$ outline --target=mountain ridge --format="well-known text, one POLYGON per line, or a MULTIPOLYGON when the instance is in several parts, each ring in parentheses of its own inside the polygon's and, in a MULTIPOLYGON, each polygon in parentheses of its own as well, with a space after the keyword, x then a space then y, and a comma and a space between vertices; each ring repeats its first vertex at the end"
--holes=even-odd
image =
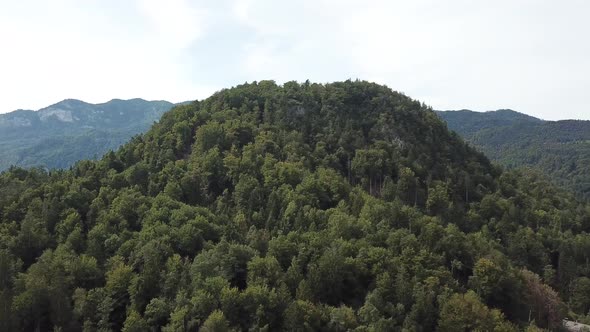
POLYGON ((149 101, 139 98, 129 100, 115 99, 102 103, 94 104, 75 99, 66 99, 36 111, 28 110, 20 110, 0 115, 0 171, 12 165, 27 167, 36 166, 51 168, 67 168, 78 160, 99 157, 111 149, 115 149, 134 135, 144 132, 154 122, 158 121, 162 114, 172 108, 175 104, 165 101, 149 101), (55 142, 53 146, 46 144, 48 140, 55 142), (87 148, 82 143, 88 144, 87 148))
POLYGON ((493 111, 484 113, 469 111, 437 111, 438 115, 447 122, 449 129, 454 130, 493 160, 508 168, 525 166, 537 168, 549 176, 556 183, 575 192, 578 197, 584 199, 590 199, 590 129, 590 120, 561 120, 555 121, 541 120, 518 112, 508 113, 493 111))

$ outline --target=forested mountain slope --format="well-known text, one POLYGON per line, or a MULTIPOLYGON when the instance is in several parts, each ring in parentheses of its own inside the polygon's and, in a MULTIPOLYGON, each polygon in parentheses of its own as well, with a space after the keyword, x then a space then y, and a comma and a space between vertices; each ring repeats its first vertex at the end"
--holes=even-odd
POLYGON ((493 160, 509 168, 524 166, 529 166, 540 170, 549 176, 553 182, 575 192, 578 197, 586 200, 590 199, 590 121, 573 120, 553 121, 545 121, 506 109, 483 113, 468 111, 451 111, 437 112, 441 118, 447 122, 449 128, 457 132, 493 160))
POLYGON ((78 100, 68 99, 38 111, 21 110, 0 115, 0 171, 14 165, 25 167, 35 166, 51 168, 67 168, 79 160, 101 158, 107 151, 116 149, 135 135, 145 132, 165 112, 175 105, 165 101, 146 101, 141 99, 123 100, 113 100, 100 104, 90 104, 78 100))
POLYGON ((528 327, 559 328, 565 314, 583 320, 590 307, 590 210, 533 172, 502 172, 448 129, 430 108, 386 87, 359 81, 327 84, 287 83, 281 86, 265 81, 220 91, 207 99, 174 108, 147 132, 98 161, 80 161, 70 171, 10 170, 0 176, 0 330, 125 331, 313 331, 473 331, 514 331, 528 327))

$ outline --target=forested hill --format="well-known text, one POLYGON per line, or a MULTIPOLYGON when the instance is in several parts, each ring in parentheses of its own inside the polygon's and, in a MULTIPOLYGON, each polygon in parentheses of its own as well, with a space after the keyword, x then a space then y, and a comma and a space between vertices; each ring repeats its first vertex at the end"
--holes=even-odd
POLYGON ((174 105, 165 101, 146 101, 141 99, 123 100, 116 99, 102 104, 90 104, 78 100, 68 99, 38 111, 20 110, 5 114, 0 114, 0 171, 14 165, 25 167, 35 166, 51 168, 66 168, 83 159, 93 159, 101 157, 108 151, 116 149, 135 135, 145 132, 165 112, 171 109, 174 105))
POLYGON ((468 110, 448 111, 438 111, 436 112, 441 118, 447 122, 449 129, 453 130, 463 135, 472 135, 484 129, 511 126, 517 124, 541 124, 545 121, 522 113, 507 109, 500 110, 484 112, 476 112, 468 110))
POLYGON ((590 121, 573 120, 553 121, 545 121, 509 110, 501 110, 482 113, 462 110, 438 112, 439 116, 447 122, 449 129, 454 130, 493 160, 509 168, 528 166, 541 170, 556 183, 570 190, 574 191, 579 198, 589 200, 590 196, 590 121))
POLYGON ((359 81, 318 84, 288 82, 281 86, 265 81, 223 90, 202 101, 175 107, 147 132, 98 161, 81 161, 68 171, 25 170, 16 168, 0 174, 0 329, 4 331, 232 331, 515 331, 536 326, 557 330, 565 316, 584 321, 590 307, 590 207, 580 204, 537 174, 528 172, 502 172, 455 134, 428 107, 386 87, 359 81))

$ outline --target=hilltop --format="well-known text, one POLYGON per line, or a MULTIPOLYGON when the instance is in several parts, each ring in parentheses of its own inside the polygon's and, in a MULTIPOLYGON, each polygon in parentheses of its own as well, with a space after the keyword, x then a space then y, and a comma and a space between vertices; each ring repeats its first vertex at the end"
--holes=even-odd
POLYGON ((502 171, 448 128, 428 106, 386 87, 358 80, 325 84, 261 81, 221 90, 207 99, 175 107, 148 131, 97 161, 78 161, 68 172, 12 169, 0 175, 0 330, 127 331, 403 331, 515 331, 531 327, 558 329, 564 317, 588 321, 589 298, 590 209, 531 171, 502 171))

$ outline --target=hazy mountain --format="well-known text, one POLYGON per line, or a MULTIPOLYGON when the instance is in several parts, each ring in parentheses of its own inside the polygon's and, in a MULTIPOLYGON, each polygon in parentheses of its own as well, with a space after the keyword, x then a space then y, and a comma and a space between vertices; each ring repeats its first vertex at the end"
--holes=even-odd
POLYGON ((148 101, 141 99, 122 100, 116 99, 100 104, 91 104, 78 100, 68 99, 37 111, 20 110, 5 114, 0 114, 0 171, 12 165, 26 167, 37 166, 51 168, 65 168, 82 159, 91 159, 100 157, 109 150, 115 149, 135 135, 145 131, 167 111, 175 105, 166 101, 148 101))
POLYGON ((447 122, 448 127, 461 135, 492 159, 507 167, 529 166, 542 170, 555 182, 575 191, 578 196, 586 199, 590 198, 590 121, 575 120, 545 121, 524 114, 509 110, 500 110, 481 113, 465 110, 459 111, 441 111, 436 113, 447 122))
POLYGON ((543 120, 508 109, 502 109, 502 110, 483 112, 476 112, 468 110, 448 111, 438 111, 437 113, 447 122, 449 129, 456 131, 462 135, 470 135, 480 130, 488 128, 494 128, 526 123, 531 124, 538 124, 544 121, 543 120))

